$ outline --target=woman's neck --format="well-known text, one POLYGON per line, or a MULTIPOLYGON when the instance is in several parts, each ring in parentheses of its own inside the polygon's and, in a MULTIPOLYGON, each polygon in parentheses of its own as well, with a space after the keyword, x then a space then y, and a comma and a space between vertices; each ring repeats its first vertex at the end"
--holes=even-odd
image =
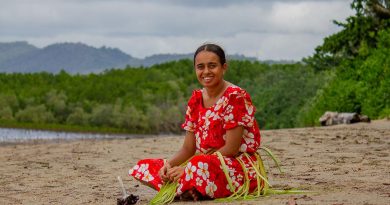
POLYGON ((226 81, 223 80, 220 84, 213 88, 205 88, 206 91, 209 98, 216 98, 220 96, 222 92, 226 89, 226 85, 227 85, 226 81))

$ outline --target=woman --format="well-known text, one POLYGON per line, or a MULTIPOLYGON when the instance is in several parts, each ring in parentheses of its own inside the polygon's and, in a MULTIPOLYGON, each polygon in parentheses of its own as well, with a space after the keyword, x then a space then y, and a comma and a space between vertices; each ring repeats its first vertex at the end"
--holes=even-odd
POLYGON ((197 78, 203 89, 195 90, 188 102, 185 120, 182 126, 186 131, 185 139, 181 148, 175 155, 168 160, 158 159, 147 159, 141 160, 129 171, 130 175, 159 191, 165 182, 179 182, 176 192, 177 196, 184 200, 191 200, 210 199, 227 197, 238 191, 243 192, 245 184, 247 194, 256 190, 260 191, 261 187, 264 187, 264 182, 260 177, 258 166, 262 166, 261 160, 256 152, 260 145, 260 132, 254 116, 255 110, 248 92, 224 80, 224 75, 228 68, 224 52, 222 48, 214 44, 206 44, 199 47, 194 54, 194 65, 197 78))

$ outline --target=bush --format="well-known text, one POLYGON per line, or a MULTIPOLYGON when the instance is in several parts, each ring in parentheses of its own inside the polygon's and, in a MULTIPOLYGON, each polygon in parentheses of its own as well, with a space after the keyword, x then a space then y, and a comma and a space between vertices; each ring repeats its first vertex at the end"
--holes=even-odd
POLYGON ((113 105, 103 104, 101 105, 97 105, 97 106, 93 108, 90 118, 90 123, 95 126, 108 126, 112 125, 113 111, 113 105))
POLYGON ((88 125, 89 123, 90 115, 83 110, 82 108, 78 107, 76 107, 71 114, 67 117, 66 122, 67 124, 74 125, 88 125))
POLYGON ((35 106, 31 105, 22 110, 18 111, 15 116, 16 119, 21 122, 40 123, 54 123, 55 121, 55 119, 52 113, 46 109, 45 105, 37 105, 35 106))
POLYGON ((9 121, 15 120, 14 119, 12 110, 9 106, 3 107, 4 106, 0 107, 0 120, 9 121))

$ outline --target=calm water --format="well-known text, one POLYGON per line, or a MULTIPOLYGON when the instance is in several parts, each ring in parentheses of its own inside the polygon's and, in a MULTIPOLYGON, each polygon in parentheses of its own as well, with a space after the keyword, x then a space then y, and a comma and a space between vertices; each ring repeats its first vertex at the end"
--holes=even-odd
POLYGON ((141 137, 140 135, 110 134, 103 134, 81 133, 62 132, 50 131, 34 130, 24 129, 20 129, 0 128, 0 143, 9 142, 23 142, 33 140, 48 140, 59 139, 63 140, 86 139, 102 139, 125 138, 134 138, 141 137))

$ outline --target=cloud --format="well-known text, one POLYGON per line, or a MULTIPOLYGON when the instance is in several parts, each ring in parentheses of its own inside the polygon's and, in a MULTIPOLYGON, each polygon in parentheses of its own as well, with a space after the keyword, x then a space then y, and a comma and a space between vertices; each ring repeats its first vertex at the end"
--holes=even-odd
POLYGON ((250 0, 236 1, 231 0, 223 1, 218 0, 214 1, 167 0, 163 1, 153 0, 147 1, 135 0, 131 1, 123 0, 108 1, 98 0, 86 0, 82 1, 70 0, 39 0, 33 1, 25 0, 5 1, 0 8, 0 41, 26 40, 33 44, 41 47, 55 42, 81 42, 98 47, 103 46, 116 47, 136 57, 143 57, 158 53, 190 53, 199 45, 206 41, 216 41, 223 45, 229 53, 237 53, 259 57, 263 59, 293 59, 297 60, 311 54, 315 46, 319 45, 324 37, 339 30, 336 26, 331 23, 332 19, 343 20, 353 12, 349 9, 349 0, 311 1, 307 0, 261 1, 250 0))

